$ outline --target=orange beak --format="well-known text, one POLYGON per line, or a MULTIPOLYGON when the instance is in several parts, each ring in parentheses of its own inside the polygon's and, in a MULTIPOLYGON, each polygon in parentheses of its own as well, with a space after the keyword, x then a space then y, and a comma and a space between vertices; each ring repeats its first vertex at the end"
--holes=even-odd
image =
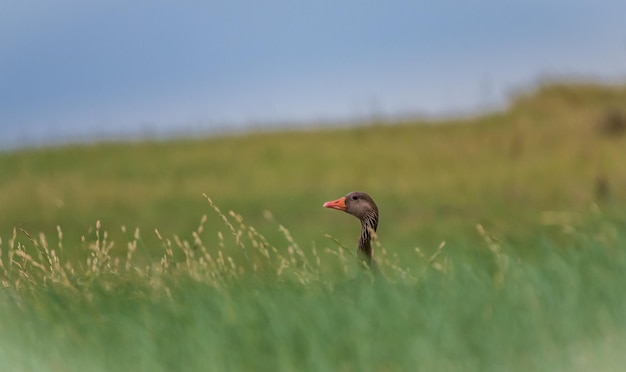
POLYGON ((322 207, 335 209, 339 210, 344 211, 346 210, 345 199, 345 197, 341 197, 341 198, 331 201, 325 202, 322 207))

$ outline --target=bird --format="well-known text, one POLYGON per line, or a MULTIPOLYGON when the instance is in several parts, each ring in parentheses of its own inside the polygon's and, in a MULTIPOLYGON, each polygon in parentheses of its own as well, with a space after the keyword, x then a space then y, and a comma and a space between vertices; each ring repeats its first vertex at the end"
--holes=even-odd
POLYGON ((366 265, 371 269, 373 268, 373 254, 371 242, 372 238, 376 233, 378 225, 379 217, 378 207, 371 197, 367 193, 361 192, 349 192, 346 196, 330 201, 324 203, 322 207, 343 211, 352 215, 359 219, 361 224, 361 231, 357 247, 358 254, 362 256, 366 265))

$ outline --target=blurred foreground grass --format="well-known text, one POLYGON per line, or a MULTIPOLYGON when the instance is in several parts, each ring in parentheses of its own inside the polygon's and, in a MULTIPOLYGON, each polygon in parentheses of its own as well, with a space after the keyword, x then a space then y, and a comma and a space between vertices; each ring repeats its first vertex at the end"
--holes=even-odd
POLYGON ((96 227, 95 239, 86 242, 84 259, 61 260, 55 252, 67 243, 49 242, 43 235, 24 245, 11 238, 2 248, 6 254, 1 266, 3 290, 0 294, 0 357, 6 370, 58 371, 159 370, 336 370, 357 371, 401 370, 512 371, 544 370, 557 371, 620 370, 626 361, 622 348, 626 345, 626 298, 622 287, 626 277, 625 229, 622 221, 612 220, 596 209, 579 225, 563 225, 560 234, 569 238, 567 247, 550 238, 527 242, 540 252, 532 261, 513 253, 527 248, 526 244, 504 244, 478 224, 476 233, 483 243, 452 247, 444 244, 430 254, 416 249, 408 259, 399 260, 380 245, 375 246, 381 275, 360 269, 349 251, 337 245, 322 249, 299 245, 282 226, 283 240, 270 241, 237 215, 223 216, 227 233, 217 248, 204 245, 202 225, 193 235, 193 241, 162 237, 162 248, 153 250, 154 260, 148 265, 133 262, 136 240, 129 241, 124 258, 110 256, 112 246, 101 227, 96 227))
POLYGON ((624 364, 626 298, 622 287, 625 277, 626 135, 610 126, 626 109, 625 86, 545 85, 532 94, 519 96, 505 112, 435 125, 423 122, 310 132, 287 132, 212 139, 96 145, 22 151, 0 155, 0 281, 0 358, 3 368, 14 371, 153 370, 525 370, 619 370, 624 364), (321 208, 321 203, 356 189, 372 193, 381 210, 380 240, 374 251, 383 276, 360 270, 353 252, 359 226, 352 217, 321 208), (201 194, 214 197, 217 206, 201 194))

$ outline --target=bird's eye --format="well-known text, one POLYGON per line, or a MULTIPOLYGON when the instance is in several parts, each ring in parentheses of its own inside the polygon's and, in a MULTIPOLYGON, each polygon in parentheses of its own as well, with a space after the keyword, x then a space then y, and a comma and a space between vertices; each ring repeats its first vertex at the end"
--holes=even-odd
POLYGON ((358 196, 357 195, 353 195, 352 198, 352 200, 357 200, 358 198, 358 196))

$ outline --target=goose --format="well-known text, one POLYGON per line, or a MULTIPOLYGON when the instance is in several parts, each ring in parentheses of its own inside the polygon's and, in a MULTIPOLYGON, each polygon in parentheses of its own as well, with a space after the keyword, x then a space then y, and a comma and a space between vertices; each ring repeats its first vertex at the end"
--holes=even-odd
POLYGON ((371 242, 372 236, 376 234, 379 218, 379 214, 377 205, 367 193, 361 192, 351 192, 345 196, 332 201, 324 202, 323 207, 343 211, 352 215, 359 219, 361 224, 361 231, 357 247, 358 254, 362 256, 368 267, 372 269, 372 263, 373 255, 371 242))

